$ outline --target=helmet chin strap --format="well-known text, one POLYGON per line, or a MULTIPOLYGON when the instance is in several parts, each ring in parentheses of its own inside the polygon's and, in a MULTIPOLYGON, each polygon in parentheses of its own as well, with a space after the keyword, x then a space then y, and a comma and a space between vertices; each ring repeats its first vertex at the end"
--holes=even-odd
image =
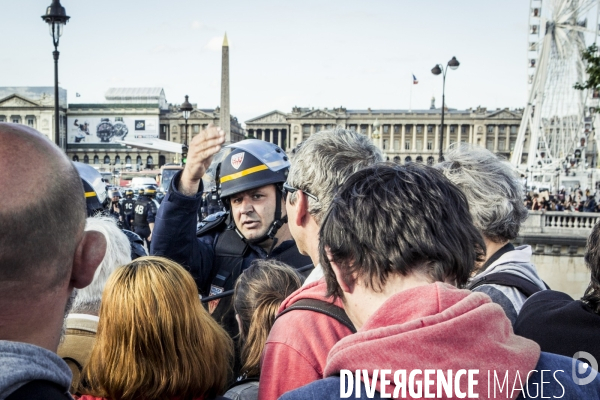
POLYGON ((274 215, 274 220, 266 233, 260 237, 252 239, 246 239, 236 226, 235 229, 239 236, 245 241, 250 244, 259 244, 263 242, 268 239, 273 240, 273 243, 268 253, 270 255, 272 251, 276 245, 278 240, 275 236, 278 231, 284 224, 288 222, 287 215, 282 217, 281 214, 281 207, 282 193, 281 184, 276 184, 276 209, 274 215))

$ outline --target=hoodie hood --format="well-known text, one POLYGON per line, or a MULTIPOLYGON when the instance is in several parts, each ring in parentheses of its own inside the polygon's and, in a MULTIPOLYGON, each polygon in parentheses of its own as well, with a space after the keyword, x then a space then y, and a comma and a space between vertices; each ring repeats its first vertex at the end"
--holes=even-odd
POLYGON ((514 250, 505 253, 483 271, 476 275, 475 278, 479 278, 493 273, 504 272, 508 272, 530 280, 542 289, 545 289, 546 287, 539 275, 535 266, 531 263, 532 249, 530 245, 516 246, 514 250))
MULTIPOLYGON (((540 347, 534 342, 514 334, 509 320, 500 306, 492 302, 487 295, 458 289, 450 285, 438 282, 404 291, 393 295, 371 316, 357 333, 344 338, 337 343, 330 352, 325 370, 325 376, 339 375, 341 369, 354 370, 367 370, 371 379, 374 369, 406 370, 407 379, 411 371, 429 369, 446 371, 451 370, 455 373, 459 370, 480 370, 475 378, 478 382, 474 389, 480 398, 487 398, 488 371, 493 375, 495 370, 502 381, 507 371, 510 384, 514 382, 518 370, 522 383, 526 382, 529 371, 534 370, 540 356, 540 347)), ((464 393, 467 389, 467 380, 462 378, 460 387, 464 393)), ((387 392, 393 392, 393 381, 387 392)), ((515 398, 521 392, 515 391, 515 398)))
MULTIPOLYGON (((283 301, 278 311, 280 313, 298 301, 304 299, 314 299, 323 301, 327 299, 326 292, 327 294, 327 286, 323 277, 317 281, 310 283, 294 292, 283 301)), ((338 298, 334 302, 330 297, 329 299, 332 303, 344 309, 342 300, 338 298)))
POLYGON ((30 344, 0 340, 0 400, 4 399, 20 387, 29 382, 35 380, 46 380, 61 386, 67 394, 71 383, 72 375, 71 371, 65 362, 56 354, 46 349, 30 344))

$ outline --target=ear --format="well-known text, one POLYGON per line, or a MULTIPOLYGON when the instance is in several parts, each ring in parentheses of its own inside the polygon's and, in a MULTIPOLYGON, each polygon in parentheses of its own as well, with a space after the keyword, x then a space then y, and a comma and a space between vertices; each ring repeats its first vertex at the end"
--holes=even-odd
POLYGON ((297 211, 295 221, 298 226, 304 226, 308 215, 308 199, 306 195, 298 190, 296 198, 296 205, 297 211))
POLYGON ((96 270, 98 266, 102 261, 105 255, 106 249, 106 239, 102 233, 95 231, 85 231, 83 236, 76 250, 74 257, 70 283, 73 288, 80 289, 86 287, 92 282, 96 270))
POLYGON ((329 248, 326 249, 328 259, 334 273, 336 277, 336 280, 343 292, 347 293, 352 294, 354 290, 354 284, 352 283, 350 284, 344 281, 342 277, 341 269, 332 259, 329 248))

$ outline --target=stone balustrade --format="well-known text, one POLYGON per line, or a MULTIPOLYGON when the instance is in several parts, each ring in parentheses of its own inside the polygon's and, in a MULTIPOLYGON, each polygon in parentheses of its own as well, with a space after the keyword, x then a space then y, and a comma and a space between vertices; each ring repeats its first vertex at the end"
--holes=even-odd
POLYGON ((579 237, 588 237, 592 229, 600 218, 600 213, 570 212, 566 212, 560 211, 556 212, 534 211, 529 211, 529 217, 521 227, 520 234, 551 234, 556 236, 579 237))

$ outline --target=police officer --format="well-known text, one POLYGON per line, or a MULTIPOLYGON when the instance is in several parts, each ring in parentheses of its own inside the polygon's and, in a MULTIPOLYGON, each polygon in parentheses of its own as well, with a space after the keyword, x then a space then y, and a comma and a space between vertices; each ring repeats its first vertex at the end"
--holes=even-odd
POLYGON ((132 231, 132 227, 134 215, 134 209, 135 201, 133 198, 134 193, 132 189, 127 189, 125 192, 125 199, 121 202, 121 206, 124 228, 132 231))
POLYGON ((121 194, 118 189, 112 189, 108 191, 108 196, 109 200, 107 203, 107 209, 108 215, 115 219, 120 227, 122 228, 124 227, 123 223, 123 219, 122 210, 120 204, 121 194))
POLYGON ((155 189, 140 189, 134 207, 134 231, 147 242, 147 248, 150 249, 152 237, 152 232, 154 227, 156 208, 151 198, 146 195, 146 192, 150 192, 155 189))
MULTIPOLYGON (((151 250, 151 254, 166 256, 185 266, 192 274, 202 295, 208 296, 232 289, 237 278, 250 264, 253 259, 268 257, 282 261, 296 268, 300 268, 311 264, 310 258, 300 254, 288 229, 282 186, 286 179, 290 163, 284 152, 276 145, 259 140, 251 139, 229 145, 226 150, 231 151, 215 169, 221 197, 228 212, 212 215, 196 235, 197 213, 202 201, 203 186, 201 179, 224 140, 224 132, 211 124, 191 141, 185 169, 176 175, 157 215, 151 250)), ((231 297, 212 301, 208 309, 233 338, 239 332, 231 304, 231 297)))
MULTIPOLYGON (((106 213, 106 209, 103 205, 109 200, 101 174, 97 170, 86 164, 77 162, 73 162, 82 180, 86 202, 88 218, 94 215, 106 213)), ((148 255, 143 246, 144 242, 138 235, 129 230, 123 229, 123 234, 124 232, 130 242, 131 254, 131 260, 148 255)))

